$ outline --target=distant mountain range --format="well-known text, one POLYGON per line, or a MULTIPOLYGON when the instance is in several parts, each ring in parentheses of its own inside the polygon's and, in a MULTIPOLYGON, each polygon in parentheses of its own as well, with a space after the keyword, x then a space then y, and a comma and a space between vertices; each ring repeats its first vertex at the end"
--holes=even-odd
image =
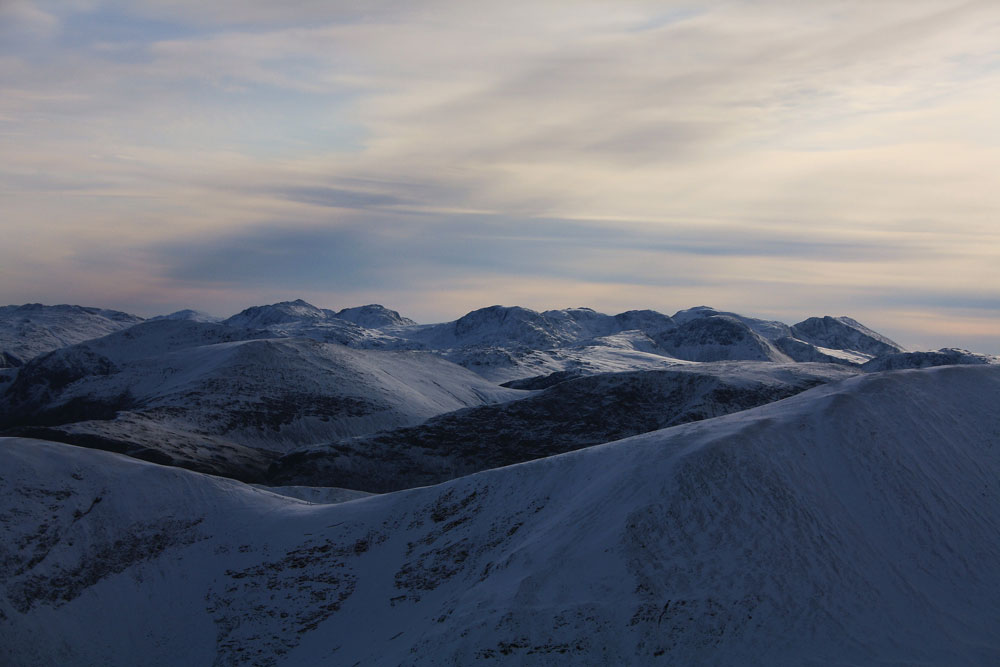
POLYGON ((954 349, 914 354, 848 317, 815 317, 790 326, 701 306, 666 315, 647 309, 610 316, 585 308, 544 311, 497 306, 476 310, 452 322, 422 326, 380 304, 333 311, 296 300, 249 308, 222 321, 191 309, 147 320, 110 310, 33 304, 0 309, 0 354, 7 366, 0 375, 0 432, 78 444, 249 481, 347 485, 365 491, 395 489, 539 457, 766 403, 824 382, 865 371, 950 364, 993 363, 997 359, 954 349), (495 440, 516 431, 521 445, 486 455, 495 440), (421 424, 429 418, 478 405, 482 410, 421 424), (524 404, 484 407, 528 396, 524 404), (434 439, 433 453, 417 456, 434 439), (311 468, 296 468, 292 461, 308 461, 311 468), (616 407, 591 411, 609 400, 616 407), (646 396, 629 404, 627 396, 646 396))

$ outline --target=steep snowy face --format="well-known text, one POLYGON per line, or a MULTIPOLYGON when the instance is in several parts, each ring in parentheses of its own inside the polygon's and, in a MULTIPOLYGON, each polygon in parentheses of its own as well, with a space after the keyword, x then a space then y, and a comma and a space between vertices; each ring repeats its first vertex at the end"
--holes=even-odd
POLYGON ((790 361, 789 357, 777 349, 772 343, 755 332, 746 324, 738 319, 727 315, 713 315, 687 319, 675 330, 656 336, 656 340, 667 353, 680 359, 696 361, 745 360, 776 361, 790 361))
POLYGON ((530 664, 596 664, 847 665, 870 664, 991 665, 1000 663, 1000 528, 999 367, 966 366, 862 375, 756 409, 414 490, 332 505, 309 504, 235 482, 63 445, 21 440, 0 441, 0 642, 10 663, 103 665, 168 664, 289 665, 339 663, 453 665, 499 660, 530 664))
POLYGON ((377 304, 371 304, 363 306, 343 309, 336 313, 336 317, 359 325, 366 328, 375 329, 393 326, 413 326, 417 323, 408 318, 401 316, 398 312, 377 304))
POLYGON ((144 320, 140 317, 117 311, 70 305, 47 306, 40 304, 25 304, 25 305, 0 307, 0 368, 20 366, 38 355, 69 345, 102 336, 134 325, 144 320))
POLYGON ((809 318, 791 327, 793 337, 819 347, 853 351, 873 356, 891 354, 904 351, 903 347, 848 317, 837 317, 825 316, 809 318))
POLYGON ((1000 357, 975 353, 963 349, 953 348, 944 348, 934 351, 904 352, 886 355, 872 360, 862 365, 861 370, 868 372, 876 372, 890 370, 912 369, 948 365, 975 365, 1000 364, 1000 357))
POLYGON ((611 373, 575 378, 559 372, 545 391, 507 404, 477 407, 435 417, 420 425, 319 446, 288 454, 275 463, 269 480, 277 484, 335 486, 382 492, 432 484, 480 471, 558 454, 675 425, 723 415, 783 399, 820 384, 852 376, 858 372, 827 364, 781 364, 754 362, 721 362, 677 367, 670 370, 611 373))

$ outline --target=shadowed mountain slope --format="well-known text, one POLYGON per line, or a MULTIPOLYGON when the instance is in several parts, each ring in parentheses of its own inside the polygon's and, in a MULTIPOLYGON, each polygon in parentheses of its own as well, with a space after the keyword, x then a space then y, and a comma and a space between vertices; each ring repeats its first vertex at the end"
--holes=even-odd
POLYGON ((332 505, 317 505, 264 492, 240 483, 63 445, 20 440, 0 441, 0 642, 12 664, 132 665, 151 664, 299 665, 325 663, 457 665, 504 660, 530 665, 708 664, 773 665, 993 665, 1000 661, 1000 447, 1000 367, 965 366, 861 375, 758 408, 419 489, 332 505))
POLYGON ((696 421, 751 408, 788 397, 822 383, 846 378, 857 372, 826 364, 777 364, 753 362, 720 362, 676 367, 670 370, 637 371, 570 378, 527 398, 508 403, 467 409, 432 418, 423 424, 319 446, 286 455, 275 463, 269 476, 271 483, 332 486, 382 492, 436 483, 478 471, 536 459, 692 421, 696 421))

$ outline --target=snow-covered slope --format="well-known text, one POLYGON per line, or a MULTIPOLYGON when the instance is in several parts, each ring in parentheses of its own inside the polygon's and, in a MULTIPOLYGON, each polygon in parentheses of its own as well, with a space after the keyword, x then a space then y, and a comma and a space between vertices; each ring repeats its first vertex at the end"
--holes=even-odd
POLYGON ((872 355, 863 352, 822 347, 788 336, 774 341, 774 345, 793 360, 799 362, 816 362, 842 364, 852 366, 858 366, 867 362, 872 359, 872 355))
POLYGON ((218 478, 64 445, 18 440, 0 441, 0 643, 10 664, 136 665, 467 664, 505 661, 519 664, 920 665, 995 665, 1000 658, 1000 450, 1000 367, 964 366, 862 375, 759 408, 415 490, 332 505, 310 504, 218 478))
POLYGON ((117 364, 121 364, 149 358, 155 358, 174 351, 219 343, 268 338, 272 336, 267 330, 251 329, 189 319, 159 319, 147 321, 122 331, 89 341, 75 349, 86 349, 94 352, 117 364))
POLYGON ((143 325, 139 336, 128 338, 126 331, 110 339, 64 348, 28 363, 0 398, 0 425, 6 428, 36 426, 59 427, 63 433, 105 438, 160 452, 180 464, 202 470, 195 462, 229 465, 227 456, 215 446, 220 442, 277 451, 415 423, 446 411, 524 396, 524 392, 499 387, 462 368, 427 352, 391 352, 354 349, 307 339, 272 339, 211 343, 218 337, 238 330, 229 327, 191 322, 161 321, 143 325), (204 345, 182 345, 172 335, 178 327, 204 335, 204 345), (142 351, 157 350, 155 355, 138 354, 142 351))
POLYGON ((0 367, 16 367, 41 354, 66 346, 105 335, 144 321, 140 317, 117 311, 71 305, 48 306, 40 304, 24 304, 26 305, 0 307, 0 367))
POLYGON ((947 365, 972 364, 970 365, 1000 364, 1000 357, 975 353, 963 349, 953 348, 944 348, 934 351, 902 352, 887 355, 874 359, 862 365, 861 370, 869 372, 874 372, 890 370, 911 369, 947 365))
POLYGON ((348 487, 377 493, 436 483, 478 471, 536 459, 675 425, 722 415, 782 399, 820 384, 848 377, 857 372, 829 364, 780 364, 753 362, 720 362, 679 366, 666 370, 609 373, 568 379, 527 398, 505 404, 476 407, 435 417, 419 425, 337 442, 290 453, 275 463, 269 476, 272 483, 348 487))
POLYGON ((582 343, 551 349, 538 350, 526 347, 474 346, 436 351, 442 356, 494 382, 505 383, 510 381, 549 375, 556 372, 568 372, 578 375, 664 368, 691 363, 668 356, 659 345, 645 334, 638 331, 627 331, 589 340, 582 343))

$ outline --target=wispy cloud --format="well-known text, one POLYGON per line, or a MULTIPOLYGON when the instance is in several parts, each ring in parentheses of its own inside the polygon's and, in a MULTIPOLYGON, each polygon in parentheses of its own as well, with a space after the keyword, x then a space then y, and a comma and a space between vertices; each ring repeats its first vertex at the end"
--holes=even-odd
POLYGON ((0 3, 0 201, 6 242, 0 253, 0 299, 66 301, 58 286, 72 284, 82 300, 99 303, 151 301, 210 308, 232 305, 272 283, 284 290, 389 301, 422 319, 524 294, 566 305, 560 294, 597 306, 643 297, 666 309, 702 302, 783 316, 861 307, 873 326, 891 323, 890 308, 907 308, 908 336, 920 338, 934 312, 947 319, 949 304, 980 302, 977 315, 1000 312, 982 286, 1000 284, 999 190, 1000 134, 995 121, 1000 90, 1000 9, 989 1, 787 3, 781 0, 689 2, 369 2, 19 1, 0 3), (439 296, 418 302, 419 289, 439 296))

